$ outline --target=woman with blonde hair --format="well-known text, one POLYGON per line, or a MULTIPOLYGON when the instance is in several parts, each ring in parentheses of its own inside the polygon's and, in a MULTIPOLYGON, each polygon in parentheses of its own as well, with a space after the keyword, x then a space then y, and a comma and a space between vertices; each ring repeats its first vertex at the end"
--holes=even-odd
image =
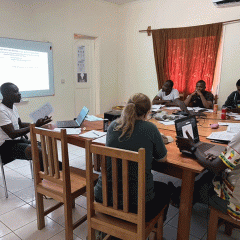
MULTIPOLYGON (((151 101, 147 96, 141 93, 138 93, 131 96, 122 112, 121 117, 111 123, 108 129, 107 136, 106 146, 128 150, 137 151, 141 148, 145 148, 146 158, 146 198, 145 196, 146 204, 146 221, 150 220, 157 215, 170 199, 170 189, 167 184, 160 182, 154 182, 152 173, 151 172, 153 161, 164 162, 167 156, 167 152, 160 133, 156 126, 152 123, 147 121, 147 116, 151 108, 151 101)), ((131 213, 137 212, 137 204, 138 200, 137 183, 138 170, 136 164, 131 162, 129 165, 129 181, 131 186, 129 190, 130 206, 131 213)), ((100 176, 95 187, 95 200, 102 203, 102 178, 100 176)), ((112 189, 111 182, 111 161, 107 161, 109 178, 108 191, 111 193, 112 189)), ((122 189, 119 190, 119 204, 122 205, 122 189)), ((112 202, 112 194, 108 194, 111 195, 109 201, 112 202)), ((119 179, 120 183, 123 179, 119 179)))

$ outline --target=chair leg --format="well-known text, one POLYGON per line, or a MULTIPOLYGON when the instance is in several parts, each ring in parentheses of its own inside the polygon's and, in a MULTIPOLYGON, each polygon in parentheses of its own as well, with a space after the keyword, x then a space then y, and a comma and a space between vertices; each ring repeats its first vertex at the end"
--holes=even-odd
POLYGON ((5 174, 2 161, 1 159, 1 155, 0 158, 0 160, 1 170, 3 182, 5 194, 5 197, 8 198, 7 186, 6 183, 5 174))
POLYGON ((225 233, 226 235, 231 236, 232 235, 232 231, 234 227, 233 227, 231 223, 227 222, 225 222, 225 233))
POLYGON ((217 213, 215 209, 211 208, 209 221, 208 226, 208 238, 206 239, 211 240, 216 240, 217 233, 218 227, 218 218, 217 213))
POLYGON ((32 177, 32 179, 34 179, 33 168, 33 164, 32 160, 29 160, 31 173, 32 177))
POLYGON ((75 199, 73 199, 72 204, 72 208, 75 208, 75 199))
POLYGON ((36 193, 36 203, 37 219, 38 229, 40 230, 44 228, 45 226, 44 211, 43 196, 42 194, 38 193, 36 193))
POLYGON ((88 240, 95 240, 96 239, 95 236, 95 230, 91 228, 90 223, 88 223, 88 240))
POLYGON ((72 215, 72 204, 70 204, 68 205, 65 201, 64 205, 64 209, 65 221, 65 238, 69 240, 73 240, 73 225, 72 220, 73 222, 72 215))
POLYGON ((158 219, 156 232, 155 236, 155 240, 162 240, 163 238, 163 226, 164 218, 164 214, 165 213, 161 214, 160 218, 158 219))

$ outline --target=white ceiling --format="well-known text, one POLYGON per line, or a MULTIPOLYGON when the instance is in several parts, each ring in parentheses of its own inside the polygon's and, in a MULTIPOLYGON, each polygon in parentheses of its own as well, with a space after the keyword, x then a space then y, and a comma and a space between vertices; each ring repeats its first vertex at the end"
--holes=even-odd
POLYGON ((140 1, 138 0, 103 0, 105 1, 117 4, 122 5, 120 4, 130 3, 128 2, 140 1))

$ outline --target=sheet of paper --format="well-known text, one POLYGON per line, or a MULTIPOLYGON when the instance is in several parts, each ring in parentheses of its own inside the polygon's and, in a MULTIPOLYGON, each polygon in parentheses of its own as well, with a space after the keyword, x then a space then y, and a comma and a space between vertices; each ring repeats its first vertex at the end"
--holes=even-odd
POLYGON ((201 110, 204 110, 206 108, 196 107, 191 107, 193 108, 188 107, 188 110, 195 110, 193 111, 197 112, 201 110))
POLYGON ((180 107, 167 107, 164 109, 173 110, 181 110, 180 107))
POLYGON ((79 136, 87 138, 95 139, 103 136, 107 134, 106 132, 102 132, 94 130, 87 132, 79 135, 79 136))
POLYGON ((231 123, 228 122, 218 122, 219 126, 227 126, 231 123))
POLYGON ((106 142, 106 135, 102 136, 104 137, 100 137, 94 140, 93 139, 93 143, 97 143, 104 144, 105 146, 106 142))
POLYGON ((159 123, 161 123, 165 125, 174 125, 175 123, 175 121, 159 121, 159 123))
POLYGON ((53 108, 49 102, 47 102, 47 103, 43 105, 43 106, 31 113, 29 114, 31 115, 29 115, 32 120, 33 118, 34 123, 35 122, 40 118, 45 118, 43 117, 48 116, 53 112, 53 108))
POLYGON ((227 128, 227 132, 231 132, 236 133, 240 131, 240 123, 229 123, 228 127, 227 128))
POLYGON ((162 105, 161 104, 157 105, 152 105, 151 109, 152 111, 156 111, 161 110, 159 109, 163 107, 166 105, 162 105))
POLYGON ((212 114, 213 110, 214 109, 208 109, 204 112, 211 112, 212 114))
POLYGON ((66 129, 66 132, 68 135, 75 134, 79 135, 81 132, 81 128, 58 128, 54 128, 54 131, 60 132, 61 130, 62 129, 66 129))
POLYGON ((229 132, 225 131, 221 131, 223 132, 214 132, 210 134, 207 138, 207 139, 218 140, 227 141, 231 141, 232 139, 236 134, 236 133, 229 132))
POLYGON ((87 115, 87 118, 86 116, 85 120, 90 121, 99 121, 104 119, 97 117, 93 115, 87 115))
POLYGON ((227 115, 232 116, 238 117, 236 116, 240 117, 240 115, 238 113, 229 112, 228 114, 227 112, 227 115))

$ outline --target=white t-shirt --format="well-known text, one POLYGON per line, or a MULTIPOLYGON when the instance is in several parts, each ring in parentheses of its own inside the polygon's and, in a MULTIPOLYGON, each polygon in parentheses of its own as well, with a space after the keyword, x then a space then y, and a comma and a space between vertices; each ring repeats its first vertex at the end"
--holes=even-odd
POLYGON ((173 90, 169 93, 171 94, 166 95, 166 93, 162 91, 162 89, 158 92, 157 96, 158 96, 163 100, 173 100, 179 98, 179 93, 177 89, 171 89, 173 90))
MULTIPOLYGON (((18 120, 19 116, 17 108, 13 105, 13 109, 8 108, 8 107, 1 103, 0 104, 0 146, 7 140, 13 140, 2 130, 1 126, 3 126, 12 123, 14 128, 15 129, 19 129, 19 127, 18 120)), ((15 139, 20 139, 20 137, 19 137, 15 139)))

